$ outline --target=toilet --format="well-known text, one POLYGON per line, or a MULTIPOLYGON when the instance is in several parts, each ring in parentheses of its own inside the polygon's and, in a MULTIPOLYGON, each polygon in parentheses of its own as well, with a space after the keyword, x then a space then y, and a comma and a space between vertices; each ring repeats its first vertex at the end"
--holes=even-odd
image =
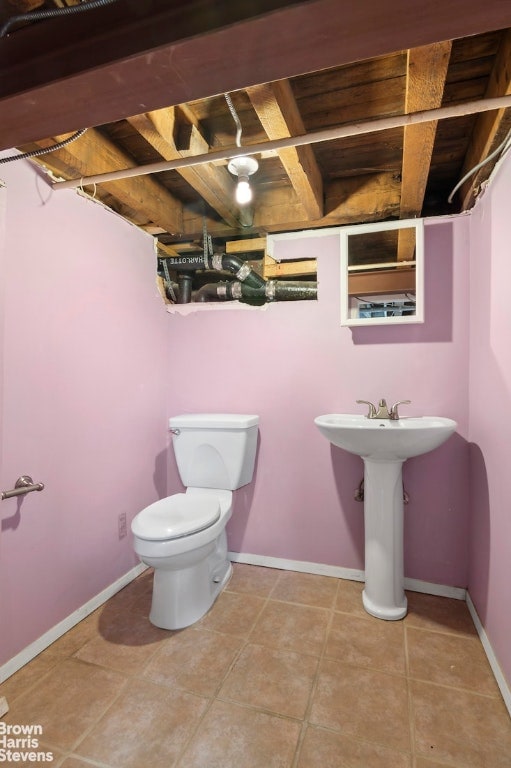
POLYGON ((154 568, 152 603, 149 619, 157 627, 173 630, 183 628, 196 622, 206 613, 230 579, 232 568, 227 556, 226 525, 232 514, 232 492, 252 481, 256 453, 259 417, 255 415, 231 414, 187 414, 170 418, 169 423, 179 473, 186 490, 155 502, 138 513, 132 521, 131 528, 134 538, 134 549, 142 562, 154 568))

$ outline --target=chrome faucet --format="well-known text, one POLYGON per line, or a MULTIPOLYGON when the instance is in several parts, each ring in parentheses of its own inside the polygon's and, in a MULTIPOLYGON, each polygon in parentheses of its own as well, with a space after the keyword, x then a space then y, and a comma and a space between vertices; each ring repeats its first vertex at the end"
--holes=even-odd
POLYGON ((387 406, 386 400, 383 398, 379 401, 377 409, 371 402, 363 400, 357 400, 357 404, 365 404, 369 406, 367 418, 372 419, 382 419, 397 420, 399 419, 398 406, 402 404, 411 404, 410 400, 397 401, 389 410, 387 406))

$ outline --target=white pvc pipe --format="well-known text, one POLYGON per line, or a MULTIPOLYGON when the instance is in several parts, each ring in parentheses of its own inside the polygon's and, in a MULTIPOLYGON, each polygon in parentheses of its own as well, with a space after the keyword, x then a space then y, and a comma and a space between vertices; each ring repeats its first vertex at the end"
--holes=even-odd
POLYGON ((226 160, 245 155, 253 155, 268 151, 300 146, 401 127, 511 107, 511 95, 484 99, 424 111, 349 124, 301 135, 272 140, 239 148, 215 151, 200 155, 168 161, 163 161, 71 180, 54 182, 51 186, 55 189, 67 189, 155 173, 187 167, 191 167, 226 160))

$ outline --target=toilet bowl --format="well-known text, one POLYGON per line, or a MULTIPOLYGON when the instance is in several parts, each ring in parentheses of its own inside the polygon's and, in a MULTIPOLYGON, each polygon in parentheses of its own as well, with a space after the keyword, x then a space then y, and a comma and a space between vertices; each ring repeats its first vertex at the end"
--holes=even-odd
POLYGON ((232 491, 251 481, 255 462, 258 417, 235 414, 190 414, 170 419, 174 448, 182 481, 200 481, 204 486, 188 485, 185 493, 178 493, 151 504, 136 515, 131 524, 135 551, 143 563, 154 568, 153 594, 149 620, 156 626, 170 630, 180 629, 195 623, 207 612, 229 580, 232 570, 227 554, 226 524, 232 515, 232 491))
POLYGON ((180 629, 196 622, 207 612, 220 592, 229 581, 232 569, 227 557, 227 541, 225 527, 231 516, 232 506, 232 493, 228 491, 188 488, 185 494, 177 494, 154 503, 140 512, 133 521, 134 548, 141 561, 154 568, 153 596, 149 619, 156 626, 166 629, 180 629), (186 526, 187 518, 191 518, 189 531, 186 526))

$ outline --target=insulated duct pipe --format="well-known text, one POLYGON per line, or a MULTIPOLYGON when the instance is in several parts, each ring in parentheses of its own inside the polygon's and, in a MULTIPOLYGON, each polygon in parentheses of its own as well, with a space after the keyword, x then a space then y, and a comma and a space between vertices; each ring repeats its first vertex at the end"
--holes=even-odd
POLYGON ((249 286, 244 283, 234 281, 206 284, 194 293, 193 300, 197 302, 238 300, 247 303, 259 305, 272 301, 301 300, 317 299, 317 283, 301 281, 277 281, 271 280, 256 288, 249 286))
POLYGON ((202 269, 220 271, 228 271, 234 274, 238 280, 254 288, 259 288, 265 285, 266 281, 259 275, 245 262, 232 254, 223 254, 170 257, 166 259, 168 268, 173 270, 189 272, 202 269))

